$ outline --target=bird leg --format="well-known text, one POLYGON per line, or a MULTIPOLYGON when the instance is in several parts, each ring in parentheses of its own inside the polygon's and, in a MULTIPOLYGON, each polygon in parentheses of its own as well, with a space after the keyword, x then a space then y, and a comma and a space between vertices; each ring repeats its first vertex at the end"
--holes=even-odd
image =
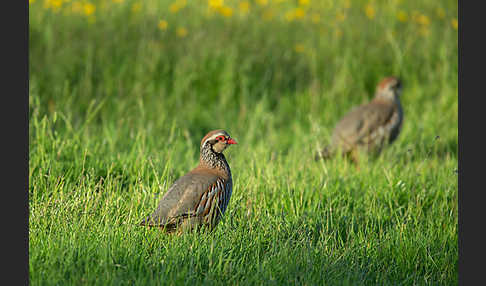
POLYGON ((357 170, 358 171, 360 170, 359 159, 359 152, 355 147, 350 153, 350 158, 353 163, 354 163, 357 170))

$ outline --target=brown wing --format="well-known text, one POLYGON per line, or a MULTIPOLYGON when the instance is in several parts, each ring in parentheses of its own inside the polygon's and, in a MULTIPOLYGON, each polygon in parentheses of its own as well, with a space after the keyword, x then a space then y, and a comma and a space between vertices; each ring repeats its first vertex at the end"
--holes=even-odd
POLYGON ((161 200, 155 212, 142 221, 141 225, 152 226, 166 226, 168 225, 177 226, 184 220, 191 217, 200 217, 209 223, 219 218, 216 211, 224 213, 231 194, 227 195, 228 181, 231 190, 231 180, 227 181, 215 175, 198 173, 189 173, 182 177, 175 182, 161 200))
POLYGON ((218 177, 216 175, 195 173, 190 172, 177 180, 174 183, 160 201, 156 210, 141 223, 141 225, 154 226, 162 226, 170 223, 174 223, 181 219, 195 215, 195 207, 199 200, 211 185, 215 183, 218 177))
POLYGON ((373 102, 372 103, 358 107, 354 109, 342 118, 342 119, 336 126, 333 133, 332 142, 333 147, 336 148, 340 147, 344 152, 349 151, 358 145, 370 144, 385 131, 381 129, 390 119, 393 114, 394 109, 393 105, 373 102))

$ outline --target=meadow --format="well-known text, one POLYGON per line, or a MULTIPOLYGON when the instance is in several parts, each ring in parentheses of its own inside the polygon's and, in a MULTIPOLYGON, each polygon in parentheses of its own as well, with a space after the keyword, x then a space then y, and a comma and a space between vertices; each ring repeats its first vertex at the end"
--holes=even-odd
POLYGON ((451 285, 458 284, 458 151, 458 42, 457 1, 381 0, 360 1, 274 0, 157 0, 29 0, 29 277, 31 285, 451 285), (136 225, 153 210, 163 194, 173 182, 198 164, 200 140, 209 130, 223 128, 239 143, 224 152, 233 173, 234 189, 224 218, 213 233, 190 233, 178 237, 136 225), (316 162, 313 154, 328 142, 335 123, 352 107, 370 100, 381 77, 397 75, 404 81, 402 100, 405 117, 400 137, 376 159, 363 156, 359 171, 342 157, 316 162))

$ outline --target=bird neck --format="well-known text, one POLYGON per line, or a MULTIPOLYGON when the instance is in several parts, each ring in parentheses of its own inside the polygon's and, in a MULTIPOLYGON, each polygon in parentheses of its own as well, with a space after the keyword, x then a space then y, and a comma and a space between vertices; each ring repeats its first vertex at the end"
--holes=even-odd
POLYGON ((398 96, 391 95, 387 94, 379 93, 375 96, 374 101, 379 102, 385 103, 394 104, 400 105, 400 101, 398 97, 398 96))
POLYGON ((400 119, 403 115, 403 111, 402 106, 400 100, 398 96, 393 97, 383 96, 378 96, 374 98, 374 102, 379 104, 383 104, 391 106, 396 110, 400 119))
POLYGON ((222 171, 231 176, 231 174, 229 166, 226 160, 224 155, 222 153, 218 153, 212 150, 210 144, 206 144, 201 148, 200 155, 200 165, 203 165, 211 169, 214 169, 222 171))

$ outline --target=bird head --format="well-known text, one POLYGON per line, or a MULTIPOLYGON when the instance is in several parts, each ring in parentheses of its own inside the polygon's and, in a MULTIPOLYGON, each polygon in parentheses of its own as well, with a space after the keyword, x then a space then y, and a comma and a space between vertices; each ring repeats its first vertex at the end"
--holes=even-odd
POLYGON ((219 130, 214 130, 208 133, 201 141, 201 149, 205 148, 206 147, 210 147, 214 152, 218 153, 222 153, 229 145, 233 144, 237 144, 237 142, 232 138, 230 136, 227 132, 221 129, 217 129, 219 130))
POLYGON ((397 98, 401 95, 402 89, 402 82, 399 78, 395 77, 391 76, 393 77, 387 77, 385 78, 378 84, 375 96, 394 100, 399 99, 397 98))

